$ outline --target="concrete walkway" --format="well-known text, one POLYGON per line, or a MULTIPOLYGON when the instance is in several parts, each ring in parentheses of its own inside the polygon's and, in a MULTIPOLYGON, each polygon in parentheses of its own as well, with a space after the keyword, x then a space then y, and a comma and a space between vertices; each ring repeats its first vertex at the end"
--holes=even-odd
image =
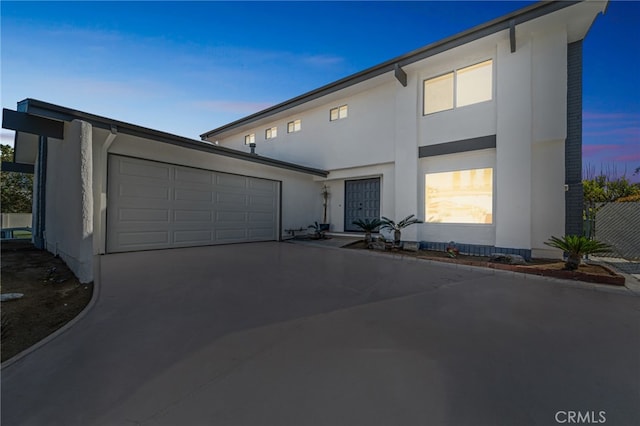
POLYGON ((640 299, 625 289, 578 285, 480 269, 455 267, 407 258, 376 256, 363 251, 279 243, 260 243, 110 255, 102 257, 98 301, 91 311, 70 330, 2 371, 2 425, 428 425, 553 425, 558 411, 605 411, 606 425, 640 424, 640 299))

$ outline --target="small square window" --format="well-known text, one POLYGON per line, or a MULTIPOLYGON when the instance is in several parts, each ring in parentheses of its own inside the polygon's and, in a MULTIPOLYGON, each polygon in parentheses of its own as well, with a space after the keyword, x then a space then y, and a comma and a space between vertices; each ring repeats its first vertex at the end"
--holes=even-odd
POLYGON ((270 140, 268 139, 273 139, 277 137, 277 127, 272 127, 265 130, 265 139, 270 140))
POLYGON ((245 145, 248 145, 252 143, 255 143, 255 134, 250 134, 245 136, 245 145))
POLYGON ((347 118, 348 114, 348 105, 344 105, 339 107, 333 108, 330 111, 330 121, 335 121, 341 119, 347 118))
POLYGON ((301 120, 299 119, 297 120, 295 120, 288 123, 287 128, 287 132, 290 133, 297 132, 301 130, 301 120))

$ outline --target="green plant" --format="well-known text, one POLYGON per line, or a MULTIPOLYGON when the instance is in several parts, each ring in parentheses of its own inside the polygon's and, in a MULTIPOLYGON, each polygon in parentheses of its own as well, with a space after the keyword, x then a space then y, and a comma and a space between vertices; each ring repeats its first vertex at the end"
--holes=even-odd
POLYGON ((401 239, 401 230, 413 224, 423 223, 419 219, 415 218, 415 215, 411 214, 403 219, 397 223, 390 219, 383 216, 381 220, 381 225, 380 229, 385 229, 394 232, 394 244, 399 247, 401 239))
POLYGON ((327 214, 329 194, 329 188, 326 184, 322 186, 321 194, 323 202, 323 223, 327 224, 327 214))
POLYGON ((372 219, 356 219, 351 223, 362 229, 365 233, 365 242, 367 243, 371 242, 371 236, 372 232, 376 230, 382 223, 377 217, 372 219))
POLYGON ((567 255, 567 259, 564 267, 569 270, 576 270, 580 264, 581 258, 585 255, 601 253, 611 249, 610 245, 594 240, 590 239, 584 236, 571 235, 567 235, 561 238, 553 236, 544 244, 563 250, 567 255))
POLYGON ((318 239, 324 239, 325 237, 325 232, 323 227, 316 220, 313 225, 309 225, 307 229, 313 229, 314 231, 314 237, 318 239))
POLYGON ((448 256, 452 258, 456 258, 459 254, 459 250, 456 245, 455 242, 451 241, 447 246, 446 248, 446 252, 448 256))

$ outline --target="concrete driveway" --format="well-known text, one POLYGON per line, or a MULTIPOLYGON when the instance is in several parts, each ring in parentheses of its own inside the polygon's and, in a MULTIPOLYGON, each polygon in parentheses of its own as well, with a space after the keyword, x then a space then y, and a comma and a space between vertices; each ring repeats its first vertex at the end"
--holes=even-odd
POLYGON ((85 317, 59 337, 2 371, 2 425, 427 425, 553 425, 567 422, 572 411, 610 425, 640 424, 640 299, 625 291, 539 279, 533 277, 387 257, 360 251, 312 247, 283 243, 260 243, 109 255, 102 257, 98 301, 85 317))

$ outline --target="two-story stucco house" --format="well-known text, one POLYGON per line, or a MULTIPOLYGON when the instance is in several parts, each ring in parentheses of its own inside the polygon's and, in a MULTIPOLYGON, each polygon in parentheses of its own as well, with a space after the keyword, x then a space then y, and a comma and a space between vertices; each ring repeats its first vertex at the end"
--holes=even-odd
POLYGON ((582 42, 597 15, 606 9, 607 1, 540 2, 200 135, 201 142, 32 99, 19 101, 17 111, 3 110, 3 127, 16 131, 14 170, 34 171, 34 243, 62 257, 83 282, 92 280, 101 255, 107 253, 242 242, 280 240, 287 232, 323 220, 321 187, 329 187, 328 218, 333 232, 354 232, 353 219, 384 216, 398 220, 415 213, 424 223, 405 229, 402 239, 423 242, 426 247, 454 241, 470 252, 509 251, 529 256, 546 256, 544 242, 551 236, 581 232, 581 108, 582 42))
POLYGON ((328 178, 320 180, 330 188, 329 220, 333 232, 357 231, 353 219, 384 216, 398 220, 412 213, 425 222, 404 231, 404 239, 429 243, 460 242, 473 252, 484 252, 504 248, 529 256, 544 254, 543 242, 553 235, 581 232, 581 104, 582 42, 597 15, 606 8, 606 2, 543 2, 531 6, 371 68, 242 119, 202 134, 202 138, 225 147, 248 151, 254 142, 256 154, 328 170, 328 178))

